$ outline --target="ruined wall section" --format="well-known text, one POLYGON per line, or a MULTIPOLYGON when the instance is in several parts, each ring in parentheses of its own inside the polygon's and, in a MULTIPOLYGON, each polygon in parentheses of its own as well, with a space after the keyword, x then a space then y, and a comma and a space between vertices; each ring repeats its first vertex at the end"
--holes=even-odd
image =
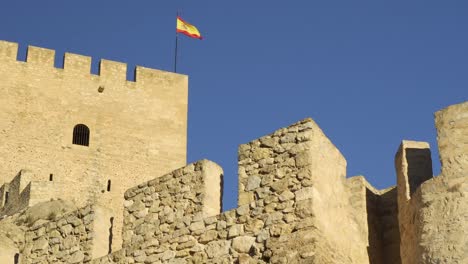
POLYGON ((67 182, 47 181, 30 181, 35 178, 33 171, 28 170, 21 170, 10 183, 5 183, 2 189, 4 193, 1 197, 9 199, 4 203, 0 203, 4 205, 0 207, 0 216, 7 215, 12 215, 29 206, 29 207, 39 203, 49 201, 61 196, 61 194, 68 186, 67 182))
POLYGON ((468 101, 460 104, 452 105, 435 113, 435 123, 437 130, 438 138, 437 136, 441 167, 441 173, 444 177, 453 178, 468 177, 468 101))
POLYGON ((92 206, 87 206, 79 210, 66 215, 59 219, 50 221, 40 220, 27 230, 25 236, 25 248, 21 251, 20 258, 21 263, 50 263, 54 262, 67 263, 87 263, 92 259, 93 239, 94 239, 93 230, 94 210, 92 206))
MULTIPOLYGON (((345 208, 348 200, 347 191, 344 186, 338 187, 337 193, 343 189, 343 204, 330 203, 324 200, 338 194, 332 190, 332 182, 341 177, 334 185, 344 182, 344 161, 330 145, 328 139, 313 139, 325 136, 312 120, 308 119, 239 147, 240 193, 238 208, 210 217, 201 217, 196 206, 192 209, 186 207, 183 214, 176 217, 167 217, 174 214, 174 208, 180 207, 180 201, 185 205, 184 198, 179 197, 174 204, 161 206, 163 199, 170 195, 170 190, 164 182, 154 185, 149 183, 133 188, 126 193, 126 222, 129 226, 128 231, 136 230, 124 240, 129 242, 122 250, 100 259, 93 260, 93 263, 145 263, 155 262, 224 263, 283 263, 288 260, 309 263, 368 263, 366 243, 361 241, 355 231, 356 223, 351 221, 343 226, 340 239, 354 245, 345 247, 329 237, 331 231, 324 227, 325 219, 318 218, 331 215, 320 211, 323 207, 320 203, 327 203, 331 207, 326 209, 333 212, 337 218, 349 219, 353 217, 345 208), (315 186, 318 177, 331 178, 329 183, 324 187, 315 186), (326 161, 329 166, 339 165, 339 169, 325 170, 325 164, 319 164, 326 161), (316 147, 321 147, 323 153, 317 154, 316 147), (345 231, 345 227, 351 229, 353 233, 345 231), (153 207, 155 203, 160 205, 158 209, 153 207), (319 168, 318 173, 314 173, 314 168, 319 168)), ((180 170, 184 174, 175 182, 185 179, 189 180, 184 185, 193 188, 193 165, 180 170)), ((174 181, 177 177, 173 173, 155 180, 174 181)))
POLYGON ((403 264, 416 263, 468 263, 468 237, 467 233, 468 227, 468 181, 466 153, 466 139, 468 108, 467 102, 451 106, 436 113, 436 123, 441 163, 442 161, 442 174, 438 177, 432 178, 432 173, 429 147, 428 143, 404 141, 396 157, 396 166, 398 181, 399 222, 402 243, 400 247, 403 264))
POLYGON ((147 182, 142 183, 135 187, 128 190, 125 194, 124 226, 123 233, 124 247, 130 245, 141 244, 154 238, 159 238, 174 236, 181 232, 188 232, 188 229, 182 224, 193 218, 198 220, 221 213, 221 188, 223 173, 222 169, 216 164, 207 160, 203 160, 198 162, 190 164, 173 172, 147 182))
MULTIPOLYGON (((361 240, 360 231, 349 207, 349 193, 345 185, 346 167, 346 161, 342 155, 325 135, 315 122, 310 119, 306 119, 287 128, 279 130, 269 136, 263 137, 248 144, 240 146, 239 157, 239 199, 238 204, 242 205, 251 201, 253 196, 257 206, 265 206, 265 208, 275 208, 276 204, 272 203, 267 199, 275 199, 284 191, 293 192, 295 199, 294 205, 296 215, 310 218, 306 222, 321 232, 332 248, 337 248, 335 253, 349 258, 348 262, 367 263, 366 241, 361 240), (271 181, 272 188, 253 185, 262 174, 270 174, 261 181, 271 181), (283 189, 278 189, 278 194, 271 194, 277 185, 283 189), (336 226, 347 226, 347 229, 337 229, 336 226), (278 162, 287 166, 279 166, 271 161, 278 162), (262 196, 268 197, 265 201, 262 196)), ((290 248, 293 253, 298 248, 290 248)))
POLYGON ((468 263, 468 257, 468 209, 468 102, 450 106, 436 113, 436 124, 440 157, 442 165, 440 176, 423 183, 420 188, 419 199, 421 201, 417 210, 420 220, 418 241, 421 249, 418 261, 425 263, 468 263))

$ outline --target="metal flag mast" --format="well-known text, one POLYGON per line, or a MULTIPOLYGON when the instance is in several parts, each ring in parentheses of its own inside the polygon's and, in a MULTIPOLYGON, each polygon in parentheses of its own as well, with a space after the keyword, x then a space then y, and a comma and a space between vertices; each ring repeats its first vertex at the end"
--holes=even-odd
MULTIPOLYGON (((178 49, 178 36, 179 34, 177 30, 176 31, 175 44, 175 48, 174 65, 174 72, 177 73, 177 65, 178 49)), ((180 11, 177 11, 176 14, 176 22, 177 24, 177 20, 180 15, 180 11)), ((177 28, 177 25, 176 26, 177 28)))

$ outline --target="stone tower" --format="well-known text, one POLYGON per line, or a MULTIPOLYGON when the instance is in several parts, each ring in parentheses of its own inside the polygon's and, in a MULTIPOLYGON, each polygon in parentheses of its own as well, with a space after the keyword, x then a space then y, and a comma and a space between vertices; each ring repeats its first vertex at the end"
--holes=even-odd
MULTIPOLYGON (((28 46, 26 61, 17 61, 18 44, 0 40, 0 134, 2 145, 0 149, 0 214, 10 214, 28 206, 53 199, 64 199, 74 201, 78 207, 91 203, 100 203, 109 209, 104 213, 113 218, 113 226, 117 231, 122 229, 122 203, 125 190, 158 175, 162 175, 186 164, 188 76, 141 67, 135 68, 135 81, 127 81, 127 64, 101 59, 99 66, 99 75, 91 74, 91 57, 68 53, 64 55, 63 69, 54 67, 55 51, 47 49, 28 46)), ((118 248, 120 244, 120 232, 115 232, 113 247, 118 248)))

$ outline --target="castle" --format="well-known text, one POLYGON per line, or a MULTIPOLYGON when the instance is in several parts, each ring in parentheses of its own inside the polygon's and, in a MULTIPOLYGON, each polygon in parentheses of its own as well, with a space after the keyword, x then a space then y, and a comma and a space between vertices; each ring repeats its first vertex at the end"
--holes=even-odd
POLYGON ((402 141, 395 158, 397 186, 378 191, 361 176, 346 177, 346 159, 312 119, 305 119, 261 138, 239 146, 238 156, 239 172, 238 208, 221 212, 223 169, 207 159, 186 165, 188 76, 140 67, 135 68, 135 81, 126 80, 126 64, 101 59, 98 75, 90 74, 91 57, 65 53, 63 69, 54 67, 55 51, 36 47, 28 47, 26 62, 16 60, 18 44, 0 40, 0 134, 3 140, 0 150, 0 263, 299 263, 352 263, 361 264, 468 263, 468 102, 450 106, 436 113, 439 150, 442 167, 441 175, 433 177, 430 148, 426 142, 402 141))

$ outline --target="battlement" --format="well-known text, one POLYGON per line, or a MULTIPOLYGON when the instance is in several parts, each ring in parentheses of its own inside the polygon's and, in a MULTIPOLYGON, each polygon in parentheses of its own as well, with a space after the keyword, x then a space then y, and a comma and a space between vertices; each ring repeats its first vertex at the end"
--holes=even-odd
POLYGON ((19 43, 4 41, 0 40, 0 63, 17 64, 21 64, 27 67, 40 68, 46 71, 50 71, 50 69, 55 69, 64 74, 71 74, 80 76, 97 76, 104 83, 108 81, 126 83, 128 87, 133 88, 142 87, 138 84, 159 83, 165 80, 173 81, 179 79, 184 82, 188 78, 186 75, 138 66, 133 70, 134 78, 127 79, 127 64, 111 60, 101 59, 99 63, 99 71, 97 75, 91 74, 92 57, 66 52, 63 57, 63 68, 56 68, 54 65, 56 53, 55 50, 32 46, 27 46, 26 61, 17 61, 19 43))

